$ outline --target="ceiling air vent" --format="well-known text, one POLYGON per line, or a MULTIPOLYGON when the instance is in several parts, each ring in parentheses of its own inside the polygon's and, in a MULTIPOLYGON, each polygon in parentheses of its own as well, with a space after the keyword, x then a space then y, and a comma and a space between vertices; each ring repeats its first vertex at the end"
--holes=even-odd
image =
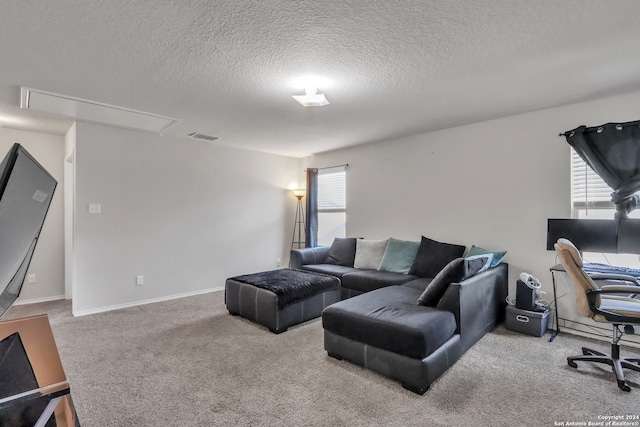
POLYGON ((209 141, 214 141, 220 138, 217 137, 208 135, 207 135, 195 132, 191 133, 188 135, 193 138, 201 139, 209 141))

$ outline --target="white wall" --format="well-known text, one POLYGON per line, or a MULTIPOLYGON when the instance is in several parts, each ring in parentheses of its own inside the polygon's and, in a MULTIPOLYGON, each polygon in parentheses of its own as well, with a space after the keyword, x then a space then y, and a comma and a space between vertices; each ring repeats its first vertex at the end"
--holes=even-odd
POLYGON ((14 143, 21 143, 29 152, 58 182, 46 219, 27 274, 36 274, 36 284, 24 283, 20 296, 17 300, 16 304, 44 301, 63 298, 64 294, 64 173, 63 165, 64 153, 64 136, 18 130, 0 127, 0 159, 4 157, 14 143))
POLYGON ((187 138, 162 137, 153 134, 78 122, 76 132, 75 280, 73 310, 76 315, 222 288, 227 277, 275 268, 276 257, 287 259, 295 211, 295 197, 286 189, 299 179, 301 163, 298 159, 236 149, 187 138), (101 214, 88 214, 89 203, 101 203, 101 214), (135 286, 136 275, 144 275, 144 286, 135 286))
MULTIPOLYGON (((317 155, 306 160, 307 166, 320 167, 348 163, 347 180, 347 235, 374 239, 392 237, 419 241, 421 234, 442 241, 508 251, 506 260, 510 265, 510 296, 514 298, 516 276, 523 271, 529 272, 543 281, 543 289, 552 295, 550 267, 556 263, 555 252, 546 250, 547 218, 571 218, 570 197, 570 149, 565 139, 557 135, 583 124, 591 126, 613 121, 621 122, 639 119, 640 92, 624 96, 541 111, 435 132, 317 155)), ((569 316, 574 303, 568 295, 559 304, 561 316, 569 316)))

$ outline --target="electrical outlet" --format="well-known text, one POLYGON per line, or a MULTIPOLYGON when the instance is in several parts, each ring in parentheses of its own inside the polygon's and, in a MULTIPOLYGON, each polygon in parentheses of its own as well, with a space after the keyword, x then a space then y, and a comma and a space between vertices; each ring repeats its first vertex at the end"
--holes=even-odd
POLYGON ((281 267, 282 263, 281 258, 277 257, 279 258, 276 258, 276 267, 279 268, 281 267))
POLYGON ((35 273, 32 273, 28 274, 27 280, 29 284, 35 284, 36 282, 36 275, 35 273))
POLYGON ((91 214, 100 214, 101 212, 101 204, 97 203, 90 203, 88 206, 88 213, 91 214))
POLYGON ((144 283, 144 277, 143 275, 140 275, 136 276, 136 285, 139 286, 143 285, 144 283))

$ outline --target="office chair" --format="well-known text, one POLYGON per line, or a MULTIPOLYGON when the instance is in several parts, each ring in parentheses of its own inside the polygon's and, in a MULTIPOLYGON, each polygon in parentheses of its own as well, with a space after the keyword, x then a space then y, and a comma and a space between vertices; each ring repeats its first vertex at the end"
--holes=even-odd
POLYGON ((588 361, 609 364, 616 376, 618 386, 621 390, 629 392, 630 388, 625 382, 623 368, 630 369, 640 372, 640 358, 620 358, 620 347, 619 342, 623 334, 619 326, 627 327, 640 324, 640 300, 633 297, 640 292, 640 287, 631 285, 606 285, 599 287, 595 282, 583 269, 582 259, 578 250, 569 240, 560 238, 554 245, 555 250, 559 258, 576 290, 576 300, 578 312, 583 316, 591 318, 595 321, 612 324, 613 330, 613 338, 611 344, 611 356, 583 347, 581 356, 573 356, 567 358, 568 365, 577 369, 576 361, 588 361))

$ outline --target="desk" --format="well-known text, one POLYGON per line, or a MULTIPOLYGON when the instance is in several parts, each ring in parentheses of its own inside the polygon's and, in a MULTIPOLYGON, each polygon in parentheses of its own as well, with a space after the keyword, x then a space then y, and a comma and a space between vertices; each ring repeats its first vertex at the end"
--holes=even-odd
POLYGON ((18 319, 0 321, 0 348, 2 355, 0 366, 0 376, 3 380, 2 393, 0 397, 0 425, 31 425, 38 426, 51 425, 73 427, 80 427, 70 394, 70 387, 63 368, 47 315, 46 314, 18 319))
POLYGON ((557 300, 556 275, 556 273, 561 272, 565 272, 564 266, 561 264, 557 264, 550 268, 551 276, 552 274, 553 292, 554 310, 555 318, 555 329, 552 333, 549 342, 553 341, 560 331, 559 326, 559 318, 557 300))

